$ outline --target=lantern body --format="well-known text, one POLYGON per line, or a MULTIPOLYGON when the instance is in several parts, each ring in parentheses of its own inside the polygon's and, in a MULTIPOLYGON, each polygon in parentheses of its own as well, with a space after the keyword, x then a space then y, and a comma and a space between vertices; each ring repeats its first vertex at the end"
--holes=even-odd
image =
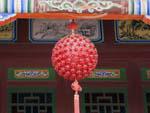
POLYGON ((90 75, 95 68, 98 60, 98 54, 96 49, 94 45, 90 40, 83 36, 78 34, 71 34, 73 35, 69 35, 63 38, 58 41, 53 49, 52 54, 52 64, 59 75, 64 77, 65 79, 72 80, 79 80, 84 78, 90 75))

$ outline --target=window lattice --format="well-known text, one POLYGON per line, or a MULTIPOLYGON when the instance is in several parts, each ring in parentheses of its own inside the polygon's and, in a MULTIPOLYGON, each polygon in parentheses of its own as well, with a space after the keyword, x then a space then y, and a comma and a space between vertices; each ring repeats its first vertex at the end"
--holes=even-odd
POLYGON ((35 90, 31 91, 32 90, 26 91, 19 91, 18 89, 18 91, 10 93, 10 107, 9 105, 10 109, 10 113, 54 113, 53 99, 54 97, 53 98, 53 93, 50 91, 33 91, 35 90))
POLYGON ((102 91, 90 92, 92 91, 87 91, 86 93, 85 91, 83 98, 84 96, 84 98, 83 102, 84 100, 83 106, 84 112, 82 113, 127 113, 127 102, 126 93, 121 91, 122 92, 110 91, 112 92, 107 91, 107 92, 102 91))
POLYGON ((146 95, 146 108, 147 112, 145 113, 150 113, 150 92, 146 92, 145 97, 146 95))

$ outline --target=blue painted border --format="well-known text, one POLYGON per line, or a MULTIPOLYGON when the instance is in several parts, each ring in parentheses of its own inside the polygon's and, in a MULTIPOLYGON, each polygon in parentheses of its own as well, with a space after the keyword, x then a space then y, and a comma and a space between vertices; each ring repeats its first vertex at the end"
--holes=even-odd
POLYGON ((118 21, 114 21, 115 37, 115 42, 118 43, 130 43, 134 44, 132 43, 137 44, 146 44, 144 43, 150 44, 150 40, 132 40, 124 41, 120 40, 119 34, 117 33, 119 33, 118 26, 118 21))
POLYGON ((5 40, 5 38, 0 40, 0 43, 11 43, 16 42, 17 38, 17 20, 13 22, 13 34, 12 32, 13 36, 12 40, 5 40))
MULTIPOLYGON (((40 40, 34 40, 34 38, 32 36, 32 20, 34 19, 29 19, 29 39, 31 42, 37 44, 35 43, 39 44, 43 43, 44 44, 51 43, 55 43, 59 40, 42 40, 44 41, 40 40)), ((104 35, 103 22, 101 19, 99 22, 99 29, 98 27, 99 31, 99 34, 98 32, 99 36, 96 40, 92 40, 92 42, 97 43, 103 43, 104 41, 104 35)), ((60 21, 61 21, 61 20, 60 19, 60 21)))
POLYGON ((150 0, 147 0, 147 15, 150 15, 150 0))
POLYGON ((141 1, 140 0, 136 0, 134 5, 135 9, 134 12, 135 10, 134 14, 137 15, 141 15, 141 9, 142 5, 141 7, 141 1))

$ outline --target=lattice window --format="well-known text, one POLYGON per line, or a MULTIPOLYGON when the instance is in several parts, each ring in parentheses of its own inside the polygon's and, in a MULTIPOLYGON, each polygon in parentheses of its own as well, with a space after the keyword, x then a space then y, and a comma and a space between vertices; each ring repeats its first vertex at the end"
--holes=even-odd
POLYGON ((145 93, 145 102, 146 106, 145 104, 145 111, 146 109, 145 113, 150 113, 150 90, 146 90, 145 93))
POLYGON ((35 88, 31 90, 32 89, 28 90, 30 89, 26 89, 22 88, 25 90, 17 89, 19 90, 15 89, 10 90, 9 95, 9 113, 54 113, 54 95, 53 91, 52 91, 49 89, 37 89, 35 88))
POLYGON ((113 90, 111 89, 106 91, 105 89, 103 90, 99 89, 101 90, 96 90, 94 91, 88 90, 84 92, 83 91, 82 102, 83 100, 82 105, 82 113, 127 113, 127 95, 126 90, 117 90, 113 89, 113 90))

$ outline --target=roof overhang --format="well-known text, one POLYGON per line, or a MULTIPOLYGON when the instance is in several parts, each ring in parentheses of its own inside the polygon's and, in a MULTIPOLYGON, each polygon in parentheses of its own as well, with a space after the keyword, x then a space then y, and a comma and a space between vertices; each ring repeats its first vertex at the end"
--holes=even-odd
POLYGON ((0 11, 0 25, 3 25, 13 21, 19 18, 29 19, 30 18, 36 18, 57 19, 92 19, 113 20, 141 20, 147 23, 150 23, 150 0, 1 0, 0 3, 1 6, 0 11))

